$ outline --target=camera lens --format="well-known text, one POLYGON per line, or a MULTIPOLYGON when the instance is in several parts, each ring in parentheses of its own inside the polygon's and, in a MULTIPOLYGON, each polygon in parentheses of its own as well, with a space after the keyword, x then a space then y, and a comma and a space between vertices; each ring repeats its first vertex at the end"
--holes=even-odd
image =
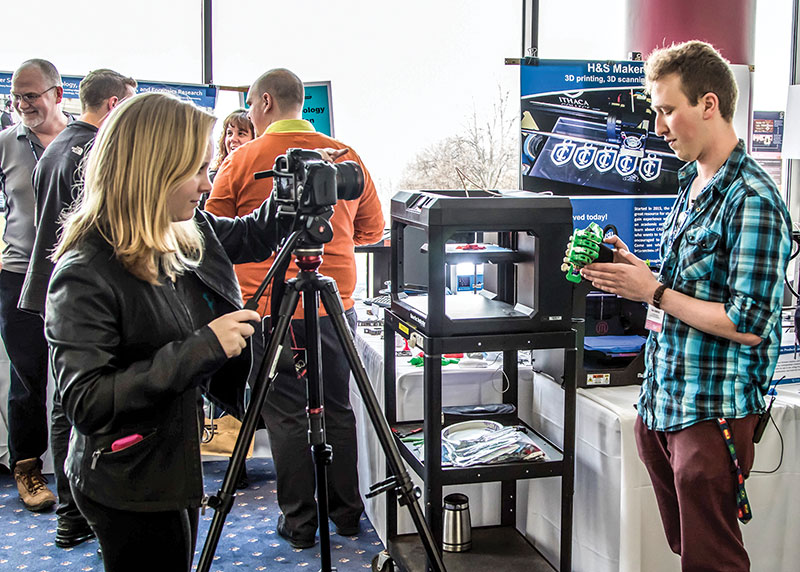
POLYGON ((364 189, 364 177, 363 172, 359 164, 353 161, 344 161, 335 164, 337 174, 336 178, 337 188, 337 197, 341 200, 352 200, 360 197, 364 189))

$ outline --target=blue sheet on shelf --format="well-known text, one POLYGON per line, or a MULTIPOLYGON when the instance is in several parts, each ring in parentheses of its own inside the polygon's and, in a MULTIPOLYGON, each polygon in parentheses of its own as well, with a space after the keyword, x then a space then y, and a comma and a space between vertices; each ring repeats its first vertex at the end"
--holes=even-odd
POLYGON ((584 346, 586 350, 593 351, 598 351, 607 354, 635 353, 640 351, 645 342, 645 338, 638 335, 629 335, 627 336, 588 336, 584 338, 584 346))

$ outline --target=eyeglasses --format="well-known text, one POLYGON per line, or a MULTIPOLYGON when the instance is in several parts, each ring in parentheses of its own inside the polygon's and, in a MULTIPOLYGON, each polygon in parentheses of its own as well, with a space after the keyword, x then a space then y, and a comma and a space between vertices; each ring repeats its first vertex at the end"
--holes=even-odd
POLYGON ((16 104, 21 100, 28 104, 32 104, 36 102, 43 94, 51 90, 60 87, 58 86, 53 86, 39 93, 34 93, 32 92, 23 94, 19 94, 11 93, 11 97, 16 104))

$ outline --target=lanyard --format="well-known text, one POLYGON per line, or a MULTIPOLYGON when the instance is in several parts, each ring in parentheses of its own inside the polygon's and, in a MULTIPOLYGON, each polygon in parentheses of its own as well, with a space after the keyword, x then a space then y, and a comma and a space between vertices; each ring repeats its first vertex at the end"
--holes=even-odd
POLYGON ((737 490, 736 499, 738 510, 738 520, 744 524, 748 523, 752 519, 752 514, 749 501, 745 490, 744 479, 738 460, 732 436, 727 421, 723 418, 718 418, 717 422, 726 444, 737 473, 737 490))
POLYGON ((26 140, 27 139, 34 157, 36 162, 37 164, 40 158, 40 157, 37 151, 36 145, 35 144, 31 139, 26 136, 26 140))

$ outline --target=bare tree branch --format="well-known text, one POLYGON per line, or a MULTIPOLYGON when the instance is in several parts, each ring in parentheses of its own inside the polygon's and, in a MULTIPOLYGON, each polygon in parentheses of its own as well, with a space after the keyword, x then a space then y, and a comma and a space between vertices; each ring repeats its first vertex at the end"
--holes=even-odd
POLYGON ((519 117, 511 105, 509 91, 504 92, 498 85, 498 96, 488 117, 479 117, 476 109, 467 120, 462 134, 446 138, 430 146, 418 155, 406 168, 400 183, 400 188, 417 189, 459 189, 463 186, 457 170, 461 170, 468 179, 477 183, 484 189, 505 189, 518 187, 518 165, 519 117))

